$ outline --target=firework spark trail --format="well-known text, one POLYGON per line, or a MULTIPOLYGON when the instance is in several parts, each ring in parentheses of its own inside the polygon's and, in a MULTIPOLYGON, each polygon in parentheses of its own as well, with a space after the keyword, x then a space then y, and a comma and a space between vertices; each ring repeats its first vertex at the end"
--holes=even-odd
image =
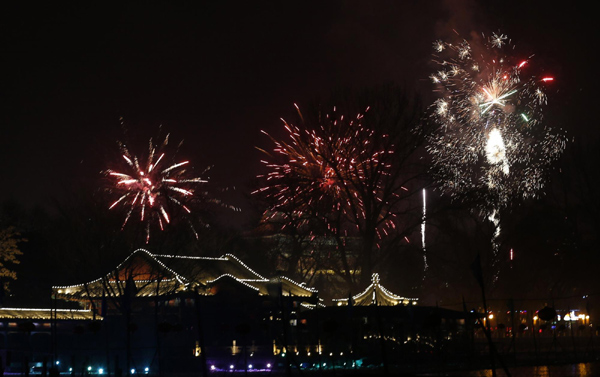
MULTIPOLYGON (((284 126, 288 134, 288 142, 275 140, 267 134, 275 145, 273 152, 262 151, 270 158, 263 162, 270 171, 262 177, 266 180, 266 186, 256 191, 264 194, 271 199, 274 203, 264 215, 267 220, 279 219, 285 222, 284 227, 294 224, 301 227, 316 219, 324 221, 327 229, 334 234, 345 236, 350 232, 363 230, 367 217, 372 214, 365 210, 367 198, 371 198, 381 207, 386 208, 393 205, 385 195, 384 179, 373 179, 377 175, 381 177, 389 174, 391 166, 387 161, 393 153, 393 149, 378 149, 373 144, 374 132, 362 125, 363 113, 357 114, 354 118, 335 115, 335 107, 334 113, 323 118, 315 130, 302 129, 283 120, 284 126)), ((396 217, 388 210, 383 210, 377 219, 375 233, 379 239, 389 234, 396 226, 396 217)), ((399 201, 401 196, 395 195, 394 200, 399 201)))
POLYGON ((423 259, 424 265, 422 281, 426 278, 426 273, 429 267, 427 262, 426 245, 426 215, 427 211, 426 202, 426 189, 422 189, 422 212, 421 235, 421 239, 423 255, 423 259))
POLYGON ((483 37, 483 44, 471 44, 465 40, 455 43, 436 41, 433 46, 435 51, 434 60, 440 68, 430 76, 440 97, 433 104, 432 117, 439 126, 439 131, 429 139, 428 150, 432 157, 434 175, 443 192, 458 200, 469 201, 474 200, 484 216, 492 221, 499 232, 499 211, 510 205, 514 198, 534 198, 543 191, 545 175, 550 166, 562 153, 566 144, 565 137, 542 124, 542 111, 547 102, 545 91, 554 78, 534 75, 531 60, 532 56, 518 59, 511 41, 504 34, 493 34, 488 38, 483 37))
MULTIPOLYGON (((144 224, 146 235, 146 244, 150 239, 152 224, 156 225, 159 229, 164 230, 165 224, 171 223, 170 202, 183 209, 188 213, 191 212, 186 203, 194 197, 195 186, 208 181, 199 177, 188 178, 186 167, 190 161, 177 162, 162 168, 160 164, 166 164, 165 153, 157 154, 157 148, 161 153, 168 143, 168 135, 158 148, 150 138, 147 162, 141 165, 137 156, 132 155, 125 144, 119 143, 120 148, 127 171, 118 171, 110 169, 104 172, 113 182, 110 191, 119 197, 110 205, 109 210, 120 206, 126 208, 127 212, 122 227, 124 228, 135 213, 139 213, 139 221, 144 224)), ((198 235, 190 221, 189 225, 197 239, 198 235)))

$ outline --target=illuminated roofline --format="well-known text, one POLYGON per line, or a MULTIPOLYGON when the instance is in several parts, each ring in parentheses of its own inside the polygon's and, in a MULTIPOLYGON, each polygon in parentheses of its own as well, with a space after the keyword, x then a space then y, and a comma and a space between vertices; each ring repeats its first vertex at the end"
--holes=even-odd
MULTIPOLYGON (((176 280, 187 287, 192 283, 184 277, 165 265, 158 258, 175 258, 195 260, 206 260, 233 261, 238 263, 252 274, 258 277, 258 279, 241 279, 229 274, 224 274, 212 280, 205 282, 211 284, 225 276, 230 277, 239 282, 255 290, 260 291, 260 289, 250 284, 250 282, 265 283, 270 281, 252 269, 238 258, 231 254, 225 254, 220 257, 181 256, 175 255, 170 255, 152 254, 147 250, 142 248, 138 248, 130 254, 114 270, 119 270, 132 257, 139 252, 143 252, 151 258, 163 268, 174 275, 174 278, 160 280, 166 282, 170 282, 176 280)), ((74 285, 56 286, 50 287, 54 290, 79 288, 99 282, 111 277, 112 272, 104 276, 88 282, 74 285)), ((298 287, 312 293, 319 292, 314 288, 308 287, 284 276, 279 276, 280 279, 285 280, 298 287)), ((136 280, 136 282, 145 283, 151 283, 157 280, 136 280)), ((107 283, 111 285, 121 282, 117 280, 112 281, 108 279, 107 283)))
POLYGON ((227 260, 227 258, 221 257, 211 257, 191 256, 170 255, 160 254, 151 254, 155 257, 174 258, 187 259, 208 260, 227 260))
MULTIPOLYGON (((230 274, 224 274, 212 280, 206 282, 206 284, 212 284, 214 283, 220 279, 225 277, 229 277, 244 285, 257 291, 258 293, 260 290, 260 289, 247 283, 243 280, 239 279, 236 277, 230 274)), ((266 280, 262 280, 260 281, 264 281, 266 280)))
MULTIPOLYGON (((356 301, 360 300, 369 294, 374 290, 378 288, 385 298, 392 301, 418 301, 418 298, 410 298, 396 295, 391 292, 384 287, 379 283, 379 273, 373 273, 372 278, 372 283, 362 292, 352 297, 352 301, 356 301)), ((332 299, 332 301, 337 302, 345 302, 349 300, 348 298, 343 298, 341 299, 332 299)))
POLYGON ((266 278, 259 274, 244 263, 238 258, 235 256, 231 254, 226 254, 222 257, 227 258, 232 258, 255 275, 259 277, 260 279, 267 280, 266 278))
POLYGON ((284 276, 281 276, 278 278, 286 280, 295 285, 301 288, 309 291, 313 293, 319 292, 318 291, 318 290, 314 288, 308 287, 299 283, 296 282, 289 278, 284 276))
POLYGON ((323 304, 319 302, 316 304, 312 304, 303 302, 299 304, 301 305, 300 306, 308 309, 313 310, 316 308, 320 307, 324 308, 327 307, 323 304))
POLYGON ((167 255, 153 254, 154 257, 177 258, 183 259, 202 260, 212 260, 227 261, 233 259, 244 267, 253 274, 257 276, 259 279, 266 280, 266 278, 256 272, 234 255, 228 253, 218 257, 209 257, 193 256, 189 256, 167 255))
POLYGON ((90 313, 92 312, 91 310, 81 309, 60 309, 38 308, 0 308, 0 311, 34 311, 55 312, 53 311, 60 312, 64 312, 68 313, 69 312, 86 313, 90 313))
MULTIPOLYGON (((162 267, 167 271, 173 274, 180 284, 184 284, 188 281, 186 278, 180 275, 168 267, 166 265, 156 258, 156 256, 145 249, 138 248, 125 258, 125 260, 118 265, 114 270, 119 270, 132 256, 138 252, 144 252, 155 261, 162 267)), ((103 277, 98 278, 89 282, 85 283, 78 284, 66 286, 52 286, 51 289, 62 289, 77 288, 92 284, 103 280, 111 275, 110 271, 103 277)))

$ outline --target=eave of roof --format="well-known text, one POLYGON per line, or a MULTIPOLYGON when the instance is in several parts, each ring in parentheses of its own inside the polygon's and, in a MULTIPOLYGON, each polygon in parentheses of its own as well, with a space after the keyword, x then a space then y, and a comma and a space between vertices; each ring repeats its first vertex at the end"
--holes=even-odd
MULTIPOLYGON (((407 305, 411 304, 415 306, 418 300, 417 298, 410 298, 397 295, 388 290, 379 283, 379 274, 375 273, 372 276, 372 283, 362 292, 352 297, 352 301, 353 305, 359 306, 378 305, 382 306, 407 305)), ((339 306, 348 305, 349 298, 332 299, 332 301, 339 306)))
POLYGON ((41 320, 50 320, 54 319, 61 320, 91 320, 93 319, 100 320, 103 318, 98 315, 94 316, 93 312, 89 310, 55 309, 50 309, 38 308, 34 309, 24 308, 0 308, 0 319, 18 319, 41 320))
MULTIPOLYGON (((136 296, 142 296, 146 297, 170 294, 192 290, 202 287, 202 293, 206 294, 205 288, 226 276, 231 278, 239 283, 258 291, 260 295, 268 295, 267 285, 271 282, 253 270, 236 257, 230 254, 226 254, 220 257, 202 257, 153 254, 144 249, 137 249, 116 267, 116 271, 120 270, 133 256, 139 253, 150 261, 157 264, 172 277, 168 279, 158 280, 134 280, 136 296)), ((119 296, 124 292, 128 282, 124 280, 116 280, 110 272, 105 276, 86 283, 67 286, 52 286, 53 295, 58 298, 68 300, 77 300, 98 299, 108 292, 112 293, 111 296, 119 296)), ((282 276, 276 279, 282 284, 282 294, 304 297, 313 296, 317 291, 296 282, 288 278, 282 276)))

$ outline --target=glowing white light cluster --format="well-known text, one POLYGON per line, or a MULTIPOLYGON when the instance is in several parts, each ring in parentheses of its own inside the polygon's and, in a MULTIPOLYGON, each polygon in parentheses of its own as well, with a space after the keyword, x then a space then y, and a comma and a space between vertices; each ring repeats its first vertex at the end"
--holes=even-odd
POLYGON ((488 217, 492 211, 508 206, 514 197, 536 197, 543 189, 546 172, 550 166, 563 152, 566 142, 565 137, 542 124, 542 109, 547 103, 545 91, 552 78, 534 75, 530 57, 514 57, 514 47, 506 35, 498 33, 480 41, 475 39, 470 42, 465 40, 454 43, 438 41, 434 44, 434 62, 440 66, 431 77, 439 97, 432 106, 431 116, 439 126, 438 131, 429 139, 428 150, 432 156, 434 175, 443 192, 458 200, 473 200, 488 217))
POLYGON ((490 131, 488 136, 488 140, 485 147, 486 155, 488 162, 493 165, 498 164, 502 164, 502 172, 507 175, 509 172, 508 162, 506 154, 506 148, 500 130, 495 128, 490 131))

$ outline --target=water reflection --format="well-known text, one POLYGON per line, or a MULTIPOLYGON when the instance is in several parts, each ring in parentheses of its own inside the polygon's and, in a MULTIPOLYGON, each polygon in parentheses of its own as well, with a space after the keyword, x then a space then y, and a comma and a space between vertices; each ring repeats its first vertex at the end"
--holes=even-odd
POLYGON ((591 375, 589 371, 588 370, 588 365, 590 364, 578 364, 576 365, 577 369, 577 372, 579 376, 586 376, 591 375))
MULTIPOLYGON (((600 363, 582 363, 580 364, 549 366, 523 367, 508 368, 511 376, 512 377, 591 377, 600 376, 600 363)), ((491 370, 480 370, 482 371, 461 372, 445 374, 448 376, 481 377, 492 377, 493 375, 491 370)), ((501 369, 496 369, 496 377, 507 377, 506 373, 501 369)))
POLYGON ((548 366, 539 366, 534 368, 534 376, 545 377, 549 377, 550 375, 549 369, 548 366))

